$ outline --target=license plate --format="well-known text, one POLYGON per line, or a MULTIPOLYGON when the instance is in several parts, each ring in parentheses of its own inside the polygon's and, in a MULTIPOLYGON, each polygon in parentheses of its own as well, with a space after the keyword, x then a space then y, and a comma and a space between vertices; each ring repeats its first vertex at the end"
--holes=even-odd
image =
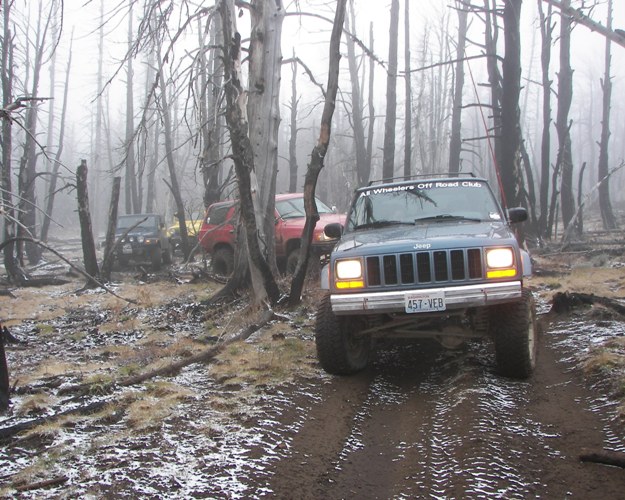
POLYGON ((122 248, 122 253, 125 254, 132 254, 132 246, 129 244, 124 244, 122 248))
POLYGON ((405 296, 405 309, 406 313, 416 313, 438 311, 443 311, 446 309, 444 292, 423 292, 419 293, 407 293, 405 296))

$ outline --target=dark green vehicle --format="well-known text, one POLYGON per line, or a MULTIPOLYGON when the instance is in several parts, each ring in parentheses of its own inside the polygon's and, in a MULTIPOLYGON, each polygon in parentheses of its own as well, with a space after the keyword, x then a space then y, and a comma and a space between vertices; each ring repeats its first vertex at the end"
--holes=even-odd
POLYGON ((323 368, 332 374, 351 374, 367 367, 375 338, 434 338, 448 348, 459 347, 466 339, 477 337, 490 337, 494 340, 497 366, 500 373, 515 378, 529 378, 535 366, 537 339, 534 302, 525 280, 532 274, 529 253, 520 248, 510 224, 527 219, 525 208, 502 209, 485 179, 466 175, 462 177, 431 177, 424 179, 374 184, 358 189, 355 193, 344 230, 335 225, 326 226, 326 235, 340 238, 331 255, 329 263, 322 271, 322 286, 327 292, 318 309, 316 324, 316 342, 318 358, 323 368))
POLYGON ((161 269, 162 264, 172 264, 172 249, 170 240, 166 233, 165 225, 162 217, 157 214, 134 214, 132 215, 123 215, 118 217, 115 234, 117 244, 114 250, 115 257, 121 266, 126 266, 132 262, 140 264, 151 264, 155 270, 161 269))

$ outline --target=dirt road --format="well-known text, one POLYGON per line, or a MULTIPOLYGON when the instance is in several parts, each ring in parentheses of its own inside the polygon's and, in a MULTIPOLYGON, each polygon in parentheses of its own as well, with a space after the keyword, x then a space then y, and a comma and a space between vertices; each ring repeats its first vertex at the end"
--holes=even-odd
POLYGON ((622 447, 624 443, 591 408, 597 404, 596 395, 590 393, 562 359, 567 354, 553 348, 558 335, 548 332, 543 340, 538 370, 531 382, 516 382, 502 379, 491 373, 490 353, 482 346, 475 346, 463 353, 447 354, 431 344, 405 346, 384 351, 373 369, 357 377, 330 380, 304 408, 287 456, 277 462, 267 488, 277 497, 291 498, 294 492, 304 498, 621 498, 625 485, 625 470, 580 462, 578 456, 584 447, 600 450, 611 440, 622 447))

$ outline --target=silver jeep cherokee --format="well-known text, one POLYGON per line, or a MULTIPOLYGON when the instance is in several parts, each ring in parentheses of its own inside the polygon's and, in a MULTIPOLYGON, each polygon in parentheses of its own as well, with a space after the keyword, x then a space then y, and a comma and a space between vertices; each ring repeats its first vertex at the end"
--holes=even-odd
POLYGON ((374 338, 435 338, 448 348, 458 347, 468 338, 488 336, 494 338, 497 368, 505 376, 524 378, 531 376, 536 360, 536 324, 533 298, 523 281, 532 274, 529 254, 520 248, 509 224, 526 220, 528 214, 524 208, 502 209, 485 179, 465 175, 461 177, 433 177, 388 183, 373 183, 356 191, 343 232, 340 225, 328 225, 325 230, 328 236, 341 238, 331 254, 329 264, 322 270, 321 287, 328 291, 318 309, 316 323, 316 343, 318 358, 323 368, 332 374, 349 374, 364 369, 369 361, 374 338))

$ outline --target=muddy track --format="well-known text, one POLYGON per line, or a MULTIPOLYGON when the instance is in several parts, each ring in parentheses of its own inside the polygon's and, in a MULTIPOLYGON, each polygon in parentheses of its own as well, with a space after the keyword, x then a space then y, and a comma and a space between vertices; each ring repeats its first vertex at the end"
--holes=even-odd
POLYGON ((295 491, 302 498, 525 498, 533 497, 550 498, 620 498, 625 484, 625 473, 620 469, 579 462, 578 456, 583 447, 601 450, 605 445, 606 424, 589 409, 594 396, 572 375, 548 341, 543 340, 538 369, 531 382, 504 380, 491 372, 492 358, 487 346, 475 345, 462 352, 450 354, 431 344, 397 347, 381 351, 373 369, 356 377, 331 379, 313 401, 305 403, 297 433, 293 436, 288 455, 277 463, 266 488, 276 497, 292 498, 295 491))

